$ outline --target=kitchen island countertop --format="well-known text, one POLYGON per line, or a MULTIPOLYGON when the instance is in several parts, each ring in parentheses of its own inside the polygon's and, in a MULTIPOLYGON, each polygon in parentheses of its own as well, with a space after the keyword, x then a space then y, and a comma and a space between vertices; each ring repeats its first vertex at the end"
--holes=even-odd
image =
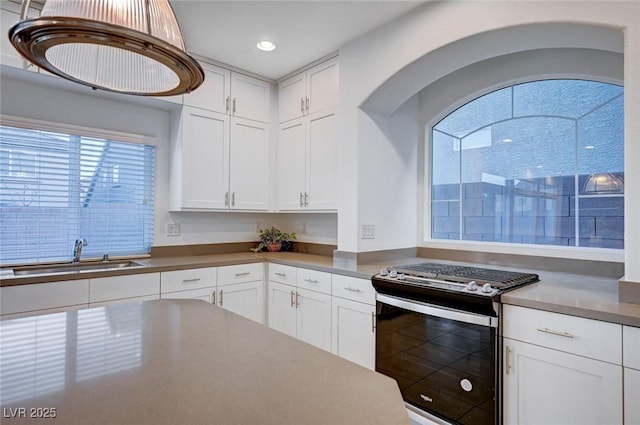
POLYGON ((253 425, 288 424, 349 425, 353 424, 408 425, 409 421, 397 384, 391 379, 217 307, 198 300, 162 300, 111 306, 4 321, 1 325, 2 385, 1 398, 4 424, 30 423, 65 424, 249 424, 253 425))

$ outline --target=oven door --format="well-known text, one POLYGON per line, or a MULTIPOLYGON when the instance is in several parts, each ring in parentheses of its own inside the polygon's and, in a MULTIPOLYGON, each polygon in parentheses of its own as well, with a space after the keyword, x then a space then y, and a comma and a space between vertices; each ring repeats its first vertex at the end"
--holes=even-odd
POLYGON ((377 298, 376 371, 391 377, 397 381, 405 402, 419 411, 454 424, 499 425, 497 360, 499 351, 497 333, 498 318, 480 315, 390 296, 378 293, 377 298))

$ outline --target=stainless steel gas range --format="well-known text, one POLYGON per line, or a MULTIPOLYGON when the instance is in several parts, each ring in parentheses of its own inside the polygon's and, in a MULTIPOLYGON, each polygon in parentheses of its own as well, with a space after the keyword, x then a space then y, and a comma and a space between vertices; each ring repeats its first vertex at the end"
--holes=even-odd
POLYGON ((468 425, 501 425, 500 404, 500 349, 499 344, 500 294, 517 287, 538 281, 538 275, 508 271, 426 262, 382 269, 371 281, 377 292, 376 370, 397 380, 407 407, 416 414, 435 422, 468 425))

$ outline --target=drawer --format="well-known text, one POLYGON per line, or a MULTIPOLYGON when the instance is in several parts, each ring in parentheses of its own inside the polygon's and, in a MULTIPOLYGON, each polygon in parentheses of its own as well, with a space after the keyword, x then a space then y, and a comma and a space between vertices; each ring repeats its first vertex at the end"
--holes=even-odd
POLYGON ((209 268, 204 268, 170 271, 161 273, 161 294, 172 292, 198 289, 211 287, 215 287, 217 282, 217 268, 213 267, 209 268))
POLYGON ((269 264, 269 280, 295 286, 296 284, 297 269, 295 267, 277 264, 269 264))
POLYGON ((144 274, 139 274, 90 279, 89 286, 89 300, 90 304, 114 300, 138 297, 155 296, 156 300, 160 293, 160 273, 148 273, 144 274))
POLYGON ((297 273, 296 285, 300 288, 304 288, 315 291, 327 294, 331 294, 331 275, 330 273, 307 269, 302 268, 298 268, 296 273, 297 273))
POLYGON ((0 313, 3 315, 39 310, 50 309, 84 304, 85 307, 89 300, 89 280, 85 279, 78 280, 22 285, 8 286, 0 288, 0 313))
POLYGON ((199 289, 194 289, 183 291, 168 293, 163 293, 161 296, 162 299, 196 299, 203 300, 209 303, 213 302, 214 292, 217 290, 214 288, 203 288, 199 289))
POLYGON ((538 310, 509 305, 503 305, 503 337, 522 341, 619 365, 622 361, 622 325, 538 310))
POLYGON ((146 301, 158 300, 160 295, 156 294, 155 295, 139 296, 105 301, 90 303, 88 307, 93 308, 106 306, 113 305, 119 305, 129 303, 134 303, 146 301))
POLYGON ((372 305, 375 305, 376 301, 376 293, 371 283, 371 279, 365 279, 335 274, 332 274, 332 295, 347 299, 361 302, 372 305))
POLYGON ((219 267, 218 270, 218 285, 224 285, 247 282, 255 281, 264 279, 264 267, 263 263, 250 263, 252 264, 247 264, 219 267))
POLYGON ((628 326, 623 326, 623 366, 640 370, 640 328, 628 326))

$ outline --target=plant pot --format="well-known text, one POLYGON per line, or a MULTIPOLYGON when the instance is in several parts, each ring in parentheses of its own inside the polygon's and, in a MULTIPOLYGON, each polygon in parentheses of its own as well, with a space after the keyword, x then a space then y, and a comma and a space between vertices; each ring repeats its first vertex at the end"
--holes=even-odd
POLYGON ((282 246, 281 242, 273 242, 267 244, 267 250, 270 252, 278 252, 280 251, 282 246))

